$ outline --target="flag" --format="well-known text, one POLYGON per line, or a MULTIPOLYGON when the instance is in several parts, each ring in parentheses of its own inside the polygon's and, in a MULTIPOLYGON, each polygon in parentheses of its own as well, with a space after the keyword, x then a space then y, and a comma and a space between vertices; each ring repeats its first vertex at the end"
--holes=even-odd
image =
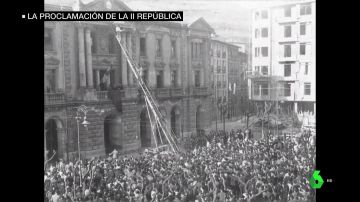
POLYGON ((234 83, 233 92, 234 96, 235 95, 236 89, 236 83, 234 83))

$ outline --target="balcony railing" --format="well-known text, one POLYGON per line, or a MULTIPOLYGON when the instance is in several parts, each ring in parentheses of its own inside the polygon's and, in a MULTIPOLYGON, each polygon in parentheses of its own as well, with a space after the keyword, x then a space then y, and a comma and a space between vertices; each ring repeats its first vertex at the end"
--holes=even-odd
POLYGON ((45 93, 44 95, 45 99, 45 103, 47 104, 51 104, 60 103, 64 102, 65 98, 65 96, 63 92, 59 92, 61 93, 45 93))
POLYGON ((171 88, 170 91, 171 97, 176 97, 184 95, 183 94, 183 90, 180 86, 179 88, 171 88))
POLYGON ((110 90, 108 96, 109 94, 109 99, 110 99, 115 102, 117 102, 121 100, 121 99, 125 97, 125 91, 123 90, 110 90))
POLYGON ((158 98, 165 98, 170 97, 170 89, 168 88, 158 88, 154 89, 155 96, 158 98))
POLYGON ((108 100, 108 93, 110 92, 106 91, 96 91, 96 96, 98 100, 108 100))
POLYGON ((93 53, 92 58, 93 65, 110 65, 119 64, 119 62, 118 58, 116 54, 94 54, 93 53))
POLYGON ((195 95, 207 95, 208 93, 208 88, 206 87, 193 87, 192 90, 192 94, 195 95))

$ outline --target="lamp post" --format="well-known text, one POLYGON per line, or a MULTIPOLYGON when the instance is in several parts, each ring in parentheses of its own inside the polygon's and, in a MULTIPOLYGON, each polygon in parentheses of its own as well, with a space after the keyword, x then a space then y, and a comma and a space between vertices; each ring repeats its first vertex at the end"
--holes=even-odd
POLYGON ((219 108, 223 119, 223 129, 225 132, 225 115, 227 111, 227 103, 228 102, 224 101, 220 103, 218 103, 218 110, 219 108))
MULTIPOLYGON (((78 107, 75 107, 77 111, 76 112, 76 116, 75 118, 77 122, 77 130, 78 148, 78 156, 79 162, 81 161, 81 157, 80 142, 80 130, 79 125, 82 118, 83 120, 83 122, 81 123, 87 130, 87 127, 90 123, 86 120, 87 116, 87 113, 90 108, 84 105, 82 105, 78 107)), ((80 172, 80 188, 81 186, 81 180, 82 176, 81 165, 79 170, 80 172)))

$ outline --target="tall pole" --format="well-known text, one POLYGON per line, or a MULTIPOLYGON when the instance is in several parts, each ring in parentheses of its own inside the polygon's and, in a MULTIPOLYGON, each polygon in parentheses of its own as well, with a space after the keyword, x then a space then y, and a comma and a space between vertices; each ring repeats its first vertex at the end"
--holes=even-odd
POLYGON ((225 113, 225 109, 223 105, 222 115, 223 113, 223 129, 225 133, 225 120, 226 118, 225 113))
POLYGON ((78 156, 79 162, 81 160, 80 147, 80 138, 79 123, 79 119, 77 119, 77 132, 78 146, 78 156))
MULTIPOLYGON (((80 148, 80 136, 79 125, 79 121, 80 117, 77 116, 76 118, 77 120, 77 129, 78 145, 78 155, 79 163, 81 162, 80 157, 81 159, 80 148)), ((81 183, 82 179, 82 175, 81 164, 79 164, 80 181, 80 188, 82 183, 82 181, 81 183)))
POLYGON ((216 116, 216 133, 218 130, 218 122, 217 124, 218 120, 217 121, 218 117, 218 112, 217 99, 215 99, 215 103, 216 107, 214 108, 216 108, 215 112, 216 116))

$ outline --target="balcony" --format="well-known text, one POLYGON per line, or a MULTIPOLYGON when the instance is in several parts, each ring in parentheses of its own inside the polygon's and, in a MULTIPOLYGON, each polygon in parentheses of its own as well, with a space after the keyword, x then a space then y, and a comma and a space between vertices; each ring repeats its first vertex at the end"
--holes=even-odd
POLYGON ((200 96, 209 95, 208 88, 209 87, 192 87, 192 95, 196 96, 200 96))
POLYGON ((118 65, 119 64, 119 60, 116 54, 93 54, 92 57, 92 61, 93 65, 100 66, 114 65, 118 65))
POLYGON ((296 62, 297 59, 296 55, 295 55, 288 57, 284 57, 283 55, 278 57, 279 62, 296 62))
POLYGON ((44 96, 45 100, 45 104, 56 104, 63 103, 65 100, 65 94, 62 92, 58 92, 60 93, 45 93, 44 96))
POLYGON ((183 89, 180 87, 175 88, 174 86, 174 88, 170 88, 170 93, 171 97, 178 97, 183 96, 183 89))
POLYGON ((299 37, 297 36, 293 36, 295 35, 288 37, 284 37, 284 36, 279 38, 278 41, 280 43, 295 42, 299 41, 299 37))
POLYGON ((248 72, 247 76, 249 79, 260 80, 266 80, 270 79, 271 76, 270 75, 266 75, 262 74, 261 73, 257 71, 252 71, 254 72, 248 72))
POLYGON ((203 63, 202 59, 198 58, 197 59, 193 59, 191 60, 191 64, 192 68, 202 68, 203 67, 203 63))
POLYGON ((108 98, 112 100, 115 103, 119 102, 121 99, 125 97, 125 91, 123 90, 110 90, 112 91, 107 91, 108 93, 109 98, 108 96, 108 98))
POLYGON ((281 16, 277 17, 276 20, 277 23, 288 23, 295 22, 299 20, 299 17, 295 17, 295 15, 293 15, 289 17, 281 16))
POLYGON ((153 91, 156 97, 159 98, 166 98, 170 97, 170 88, 155 88, 157 89, 153 89, 153 91))
POLYGON ((105 101, 110 99, 108 97, 109 91, 96 91, 96 96, 99 101, 105 101))

